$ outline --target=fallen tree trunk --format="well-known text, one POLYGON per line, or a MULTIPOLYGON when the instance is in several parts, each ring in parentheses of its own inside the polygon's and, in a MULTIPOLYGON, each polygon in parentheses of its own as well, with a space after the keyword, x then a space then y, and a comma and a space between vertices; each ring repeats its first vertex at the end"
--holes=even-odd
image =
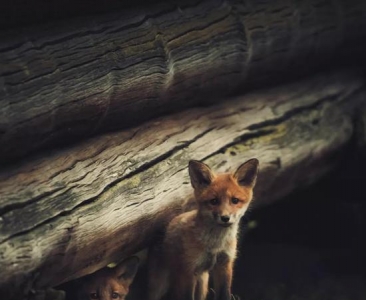
POLYGON ((179 212, 183 202, 192 192, 188 179, 187 164, 189 159, 203 160, 220 172, 234 168, 250 157, 259 157, 261 170, 257 186, 255 203, 259 205, 269 203, 299 187, 311 183, 331 169, 336 164, 342 149, 350 140, 353 130, 352 116, 365 98, 365 86, 363 78, 353 73, 337 73, 313 78, 306 81, 240 97, 215 106, 190 110, 155 120, 136 128, 95 138, 68 149, 61 150, 18 166, 10 167, 0 173, 0 279, 1 295, 7 295, 5 299, 20 299, 19 292, 27 293, 30 289, 48 287, 96 270, 109 262, 133 253, 149 244, 155 233, 172 214, 179 212))
POLYGON ((167 3, 139 10, 133 10, 91 18, 78 19, 19 30, 2 32, 0 46, 0 149, 0 163, 8 163, 13 159, 45 147, 54 147, 111 129, 129 127, 150 118, 185 107, 214 102, 237 89, 245 89, 259 83, 278 81, 295 74, 303 74, 327 64, 335 65, 362 57, 365 50, 364 44, 359 42, 366 37, 366 2, 361 0, 299 1, 268 0, 264 1, 231 1, 207 0, 198 2, 188 1, 179 6, 167 3))

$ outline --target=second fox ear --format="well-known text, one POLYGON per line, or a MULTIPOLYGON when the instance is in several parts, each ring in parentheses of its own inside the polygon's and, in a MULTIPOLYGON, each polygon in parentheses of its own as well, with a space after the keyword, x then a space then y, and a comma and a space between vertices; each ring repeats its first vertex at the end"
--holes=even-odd
POLYGON ((210 168, 205 164, 201 162, 195 160, 191 160, 190 162, 189 160, 189 173, 191 181, 192 187, 195 189, 205 187, 209 185, 212 181, 214 177, 214 175, 210 168))
POLYGON ((239 185, 248 187, 253 188, 255 185, 258 172, 259 161, 257 159, 253 158, 242 164, 237 170, 234 175, 239 184, 239 185))
POLYGON ((128 258, 115 267, 115 271, 117 276, 121 279, 123 280, 129 285, 131 284, 137 272, 138 267, 139 263, 139 258, 135 256, 131 256, 133 257, 128 258))

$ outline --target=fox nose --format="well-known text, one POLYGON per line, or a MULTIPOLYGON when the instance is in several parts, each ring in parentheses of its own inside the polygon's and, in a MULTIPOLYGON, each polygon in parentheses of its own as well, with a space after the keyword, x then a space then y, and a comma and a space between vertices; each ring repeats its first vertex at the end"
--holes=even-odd
POLYGON ((229 222, 230 218, 230 216, 221 216, 221 221, 225 223, 229 222))

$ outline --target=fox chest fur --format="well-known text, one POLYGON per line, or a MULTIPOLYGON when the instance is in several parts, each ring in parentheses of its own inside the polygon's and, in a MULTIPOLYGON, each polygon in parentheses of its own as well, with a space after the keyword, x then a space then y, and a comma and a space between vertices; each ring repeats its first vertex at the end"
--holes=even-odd
POLYGON ((231 228, 221 228, 216 226, 209 227, 205 230, 199 234, 197 236, 204 246, 206 250, 202 252, 200 256, 197 258, 195 270, 198 274, 206 271, 210 271, 217 263, 219 263, 227 257, 233 259, 235 258, 236 254, 237 225, 236 227, 235 225, 231 228))
POLYGON ((226 257, 234 259, 236 254, 236 243, 238 226, 235 224, 229 228, 225 228, 212 224, 203 224, 196 222, 197 216, 197 210, 180 215, 178 220, 173 220, 168 229, 168 233, 170 237, 167 241, 170 244, 165 248, 171 250, 168 255, 173 262, 170 263, 176 263, 178 259, 185 267, 198 274, 211 270, 215 265, 219 261, 226 257), (188 227, 187 224, 193 224, 188 227), (184 254, 179 257, 180 253, 184 254))

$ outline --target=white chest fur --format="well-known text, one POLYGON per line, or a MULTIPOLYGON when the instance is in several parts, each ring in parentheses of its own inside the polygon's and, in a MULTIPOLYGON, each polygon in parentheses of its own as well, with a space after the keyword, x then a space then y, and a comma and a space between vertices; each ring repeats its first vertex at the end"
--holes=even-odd
POLYGON ((195 272, 199 273, 211 270, 216 263, 218 255, 224 254, 233 259, 235 258, 236 254, 236 249, 232 247, 233 241, 237 240, 238 226, 239 225, 235 224, 227 228, 220 227, 215 224, 212 226, 208 226, 204 230, 197 232, 197 237, 205 247, 205 251, 198 257, 195 263, 195 272))
POLYGON ((207 226, 202 230, 196 232, 197 238, 204 244, 207 251, 212 252, 221 252, 229 249, 232 242, 237 239, 238 229, 238 224, 234 224, 229 227, 222 227, 216 224, 212 224, 207 226))

